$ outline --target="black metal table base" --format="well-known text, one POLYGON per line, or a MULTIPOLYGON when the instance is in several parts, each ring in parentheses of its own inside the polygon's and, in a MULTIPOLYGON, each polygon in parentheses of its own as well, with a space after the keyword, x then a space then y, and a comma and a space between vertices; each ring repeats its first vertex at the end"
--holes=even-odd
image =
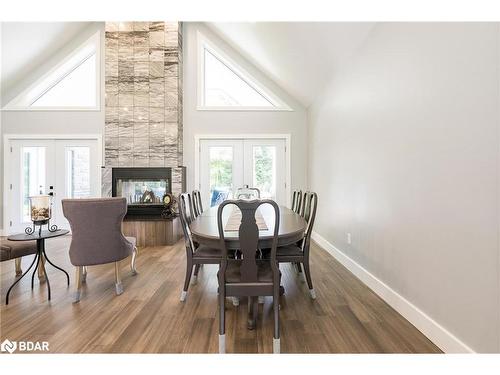
MULTIPOLYGON (((34 278, 38 268, 44 259, 51 265, 55 268, 61 271, 66 275, 67 279, 67 285, 69 286, 70 282, 69 275, 65 270, 57 266, 49 260, 46 254, 45 249, 45 243, 44 239, 37 239, 37 252, 34 257, 33 261, 29 267, 10 287, 7 292, 6 299, 6 306, 9 302, 9 296, 12 289, 26 274, 28 274, 32 267, 36 264, 32 274, 31 283, 31 289, 35 288, 34 287, 34 278)), ((48 292, 48 300, 51 301, 51 291, 49 279, 46 272, 45 266, 42 264, 43 273, 47 284, 48 292)))

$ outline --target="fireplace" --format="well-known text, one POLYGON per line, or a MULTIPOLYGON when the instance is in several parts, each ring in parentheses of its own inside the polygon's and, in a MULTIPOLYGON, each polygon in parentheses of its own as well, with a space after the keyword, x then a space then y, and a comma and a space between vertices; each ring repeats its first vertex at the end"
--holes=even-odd
POLYGON ((126 219, 146 219, 154 220, 159 219, 164 208, 163 197, 166 193, 172 193, 172 168, 159 167, 129 168, 122 167, 120 168, 112 168, 112 197, 126 197, 128 207, 127 212, 126 219))

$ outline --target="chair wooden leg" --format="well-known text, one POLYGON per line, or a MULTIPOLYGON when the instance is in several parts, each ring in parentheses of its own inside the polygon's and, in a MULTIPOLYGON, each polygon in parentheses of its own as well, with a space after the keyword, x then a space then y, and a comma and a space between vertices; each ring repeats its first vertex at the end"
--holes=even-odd
POLYGON ((123 292, 123 286, 121 281, 120 266, 120 262, 115 262, 115 287, 116 295, 121 295, 123 292))
POLYGON ((222 354, 226 353, 225 332, 225 292, 224 287, 219 287, 219 353, 222 354))
POLYGON ((81 279, 82 283, 86 283, 87 274, 88 268, 87 270, 87 266, 83 266, 82 269, 83 267, 81 279))
POLYGON ((197 283, 198 275, 201 265, 202 264, 196 264, 194 268, 194 272, 193 276, 192 285, 196 285, 197 283))
POLYGON ((181 294, 180 301, 183 302, 186 300, 187 294, 188 289, 191 277, 193 270, 193 264, 189 261, 188 260, 187 264, 185 280, 184 286, 183 290, 181 294))
POLYGON ((18 257, 20 258, 15 258, 15 273, 16 277, 22 275, 22 266, 21 268, 22 257, 18 257))
POLYGON ((77 303, 80 301, 82 285, 82 279, 83 267, 81 266, 77 266, 76 269, 75 283, 76 287, 73 303, 77 303))
POLYGON ((305 277, 306 279, 310 294, 310 295, 312 299, 316 299, 316 295, 315 291, 313 287, 310 271, 309 263, 308 259, 306 259, 303 264, 305 277))
POLYGON ((273 348, 273 353, 275 354, 279 354, 280 352, 280 337, 279 316, 279 293, 274 293, 273 300, 273 305, 274 323, 274 327, 273 348))
POLYGON ((296 270, 297 274, 300 276, 302 272, 302 270, 301 263, 297 262, 296 264, 295 262, 296 270))
POLYGON ((131 267, 132 275, 137 275, 136 263, 137 253, 138 252, 137 247, 134 247, 131 258, 131 267))

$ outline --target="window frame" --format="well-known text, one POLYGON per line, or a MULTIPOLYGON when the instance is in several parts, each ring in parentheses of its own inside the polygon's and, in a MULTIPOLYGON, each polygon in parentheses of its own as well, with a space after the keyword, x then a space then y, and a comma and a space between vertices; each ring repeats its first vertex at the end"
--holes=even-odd
POLYGON ((102 106, 101 99, 101 50, 102 46, 101 35, 101 31, 100 29, 48 71, 41 76, 2 108, 3 111, 101 111, 102 106), (59 83, 89 59, 93 54, 88 55, 70 70, 65 72, 60 76, 54 79, 52 83, 38 94, 35 99, 30 101, 27 95, 41 82, 49 77, 81 51, 82 49, 91 44, 95 44, 95 53, 96 65, 95 69, 96 75, 96 106, 32 106, 35 102, 59 83), (32 102, 28 105, 26 105, 27 102, 32 102))
POLYGON ((197 37, 198 72, 197 81, 197 110, 200 111, 294 111, 286 103, 273 93, 257 79, 245 70, 225 53, 218 48, 204 35, 198 30, 197 37), (205 49, 254 90, 272 104, 272 106, 210 106, 205 104, 205 49))

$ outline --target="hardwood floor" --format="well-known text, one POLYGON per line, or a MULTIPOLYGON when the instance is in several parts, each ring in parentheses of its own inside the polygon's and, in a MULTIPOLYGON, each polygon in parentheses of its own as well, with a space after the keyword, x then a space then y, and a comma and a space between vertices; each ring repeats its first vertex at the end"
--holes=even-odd
MULTIPOLYGON (((5 295, 14 278, 14 261, 3 262, 0 266, 1 284, 0 339, 39 341, 49 341, 50 352, 70 353, 214 353, 218 351, 217 291, 216 266, 204 266, 200 271, 197 285, 190 286, 186 302, 179 301, 185 270, 185 254, 182 240, 173 246, 141 248, 137 259, 138 276, 131 276, 128 260, 122 263, 123 295, 114 295, 114 268, 112 264, 90 267, 80 303, 73 305, 74 275, 67 252, 70 237, 47 240, 46 245, 48 255, 53 262, 70 272, 71 286, 67 289, 64 275, 49 265, 47 269, 52 289, 52 302, 47 302, 46 284, 35 281, 34 291, 30 287, 30 277, 25 277, 12 292, 9 306, 5 306, 5 295)), ((281 301, 281 353, 433 353, 442 352, 432 342, 364 285, 328 254, 313 244, 311 264, 317 297, 316 301, 310 300, 306 284, 301 282, 290 265, 281 265, 286 292, 281 301)), ((228 353, 271 353, 273 332, 272 299, 266 298, 265 304, 259 306, 258 328, 252 331, 246 329, 247 308, 244 300, 237 308, 227 299, 226 345, 228 353)), ((31 256, 23 259, 23 269, 28 268, 31 256)))

